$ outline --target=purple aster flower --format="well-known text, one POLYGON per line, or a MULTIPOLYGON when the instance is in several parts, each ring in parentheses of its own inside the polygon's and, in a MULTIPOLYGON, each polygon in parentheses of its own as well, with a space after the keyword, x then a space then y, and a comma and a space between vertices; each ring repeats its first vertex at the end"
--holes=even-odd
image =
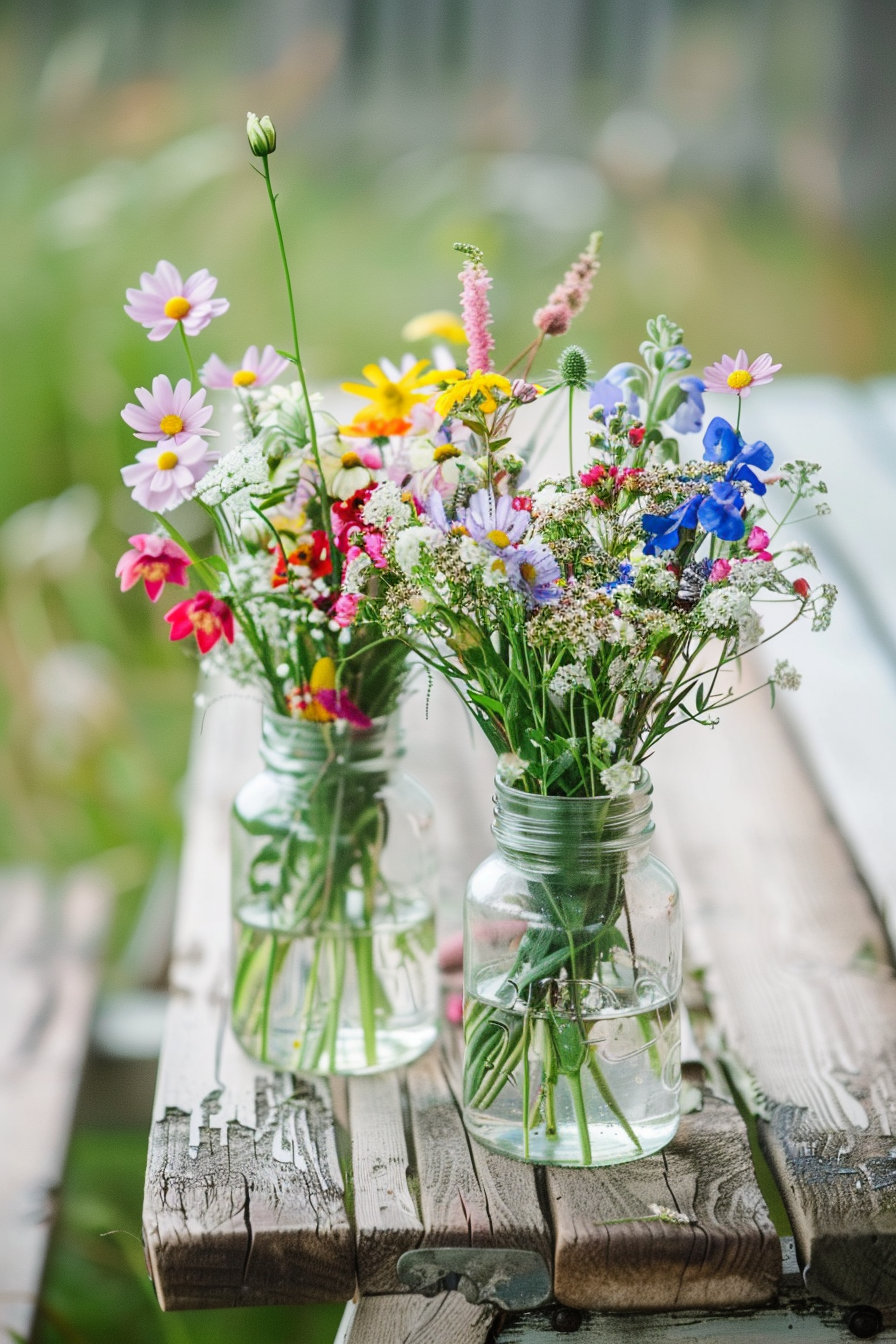
POLYGON ((690 375, 680 379, 679 385, 686 394, 686 399, 678 408, 668 422, 674 432, 682 434, 696 433, 701 429, 705 408, 703 394, 705 386, 702 380, 695 376, 690 375))
POLYGON ((510 586, 527 597, 531 603, 537 605, 550 603, 558 600, 560 596, 559 584, 561 572, 554 555, 547 546, 539 541, 521 545, 505 556, 510 586))
POLYGON ((210 357, 200 372, 200 379, 207 387, 216 389, 235 388, 264 387, 276 381, 289 367, 289 361, 278 354, 272 345, 267 345, 261 354, 256 346, 252 345, 247 349, 237 370, 230 369, 215 353, 210 357))
POLYGON ((154 273, 145 272, 141 276, 140 289, 127 289, 126 296, 130 302, 123 309, 131 318, 149 330, 149 340, 160 341, 166 338, 180 321, 187 336, 195 336, 210 323, 212 318, 221 315, 229 309, 229 300, 212 298, 218 282, 205 268, 193 273, 184 283, 178 270, 169 262, 163 260, 158 263, 154 273))
POLYGON ((747 397, 753 387, 767 384, 773 381, 773 376, 781 369, 782 365, 773 363, 772 358, 767 352, 750 363, 745 351, 740 349, 735 359, 723 354, 721 360, 704 369, 704 377, 707 390, 733 394, 741 398, 747 397))
POLYGON ((173 389, 167 376, 159 375, 153 381, 151 394, 146 388, 137 388, 134 392, 142 405, 130 403, 122 410, 121 416, 134 431, 137 438, 148 441, 171 440, 179 446, 192 436, 217 436, 217 431, 203 428, 213 412, 213 407, 204 405, 206 394, 204 388, 192 395, 190 381, 182 378, 173 389))
POLYGON ((716 463, 729 463, 726 481, 744 480, 757 495, 766 494, 767 486, 756 474, 756 470, 767 471, 774 461, 773 451, 764 441, 758 441, 747 445, 741 435, 723 417, 714 417, 708 426, 704 435, 704 460, 716 463))
POLYGON ((458 509, 458 518, 473 539, 490 547, 499 553, 521 540, 531 522, 531 514, 528 510, 515 508, 512 498, 508 496, 495 496, 491 490, 483 489, 473 494, 466 508, 458 509))

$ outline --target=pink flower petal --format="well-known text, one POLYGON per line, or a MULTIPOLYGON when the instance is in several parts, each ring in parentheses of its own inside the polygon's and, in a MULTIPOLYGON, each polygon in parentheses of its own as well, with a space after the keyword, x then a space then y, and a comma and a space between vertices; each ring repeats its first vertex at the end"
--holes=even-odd
POLYGON ((231 371, 215 353, 208 358, 200 373, 200 380, 207 388, 218 389, 231 388, 233 375, 231 371))
POLYGON ((148 339, 155 341, 160 341, 165 339, 177 325, 175 321, 171 319, 165 318, 157 323, 149 333, 148 339))

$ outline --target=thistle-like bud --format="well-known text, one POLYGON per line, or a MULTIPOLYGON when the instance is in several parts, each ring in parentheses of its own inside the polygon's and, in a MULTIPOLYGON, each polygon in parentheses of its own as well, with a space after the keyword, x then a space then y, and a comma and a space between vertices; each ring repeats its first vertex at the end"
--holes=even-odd
POLYGON ((523 379, 516 379, 512 384, 511 391, 515 400, 521 404, 528 404, 536 400, 538 395, 538 391, 536 387, 523 379))
POLYGON ((260 117, 250 111, 247 115, 247 137, 253 154, 258 157, 266 157, 276 150, 276 130, 269 116, 260 117))
POLYGON ((572 388, 585 389, 588 381, 588 362, 587 355, 580 347, 573 345, 564 350, 560 358, 558 366, 560 377, 563 383, 572 388))

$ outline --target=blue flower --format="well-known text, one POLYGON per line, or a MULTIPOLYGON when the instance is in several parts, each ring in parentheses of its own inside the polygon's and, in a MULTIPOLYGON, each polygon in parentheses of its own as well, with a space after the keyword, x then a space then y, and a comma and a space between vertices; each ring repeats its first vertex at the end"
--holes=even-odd
POLYGON ((679 385, 687 394, 687 399, 682 403, 668 422, 672 430, 677 433, 686 434, 699 432, 702 424, 705 407, 703 396, 705 385, 701 379, 695 376, 688 376, 681 379, 679 385))
POLYGON ((642 527, 650 539, 644 546, 644 554, 653 555, 658 550, 670 550, 678 546, 680 529, 695 529, 699 522, 707 532, 715 533, 721 540, 730 541, 741 539, 746 528, 740 514, 745 502, 733 485, 726 482, 717 482, 712 485, 710 495, 697 495, 677 506, 670 514, 664 516, 644 514, 641 521, 642 527))
POLYGON ((620 563, 618 577, 602 585, 601 591, 608 593, 613 591, 620 586, 627 585, 631 585, 634 577, 634 570, 632 565, 627 560, 620 563))
POLYGON ((637 396, 628 385, 627 380, 634 373, 638 372, 638 366, 627 363, 620 363, 613 367, 602 379, 590 384, 589 409, 601 404, 607 414, 612 414, 617 404, 622 402, 630 414, 637 415, 639 407, 637 396))
POLYGON ((685 346, 679 344, 664 352, 663 357, 663 367, 667 370, 673 369, 676 370, 688 368, 691 363, 691 355, 685 346))
POLYGON ((767 486, 755 473, 754 469, 767 470, 774 461, 773 453, 769 446, 761 440, 747 445, 741 435, 723 417, 714 417, 708 426, 704 436, 704 460, 717 463, 729 463, 725 481, 746 481, 757 496, 766 493, 767 486))

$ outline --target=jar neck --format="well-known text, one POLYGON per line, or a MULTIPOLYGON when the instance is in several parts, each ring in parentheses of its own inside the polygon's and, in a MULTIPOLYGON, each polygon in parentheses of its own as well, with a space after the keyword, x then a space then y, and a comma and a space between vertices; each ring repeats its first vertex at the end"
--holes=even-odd
POLYGON ((642 769, 641 778, 630 793, 622 796, 566 797, 531 794, 512 788, 497 779, 493 831, 499 852, 511 862, 543 871, 593 868, 627 856, 627 861, 638 851, 647 852, 655 826, 651 818, 653 786, 647 771, 642 769))
POLYGON ((265 707, 262 716, 262 732, 259 750, 266 765, 274 771, 292 774, 316 773, 329 762, 346 770, 373 773, 390 771, 404 754, 399 711, 375 720, 370 728, 359 728, 343 720, 321 723, 287 717, 265 707))

